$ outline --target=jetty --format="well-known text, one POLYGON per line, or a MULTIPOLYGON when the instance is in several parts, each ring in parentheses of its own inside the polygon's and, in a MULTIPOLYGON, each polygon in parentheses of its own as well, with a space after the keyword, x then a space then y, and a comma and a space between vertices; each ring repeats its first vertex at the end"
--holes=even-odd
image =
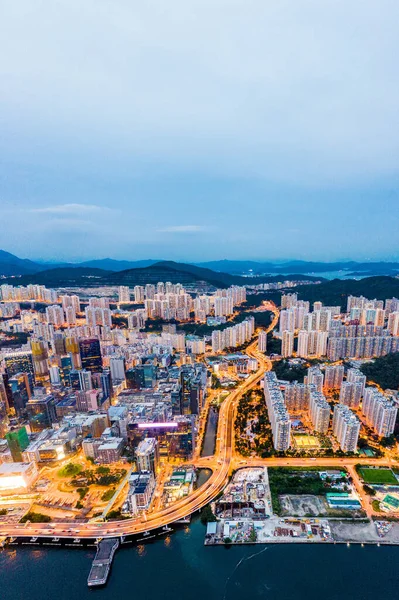
POLYGON ((107 581, 111 567, 114 554, 120 543, 118 538, 105 538, 98 542, 96 555, 93 561, 91 569, 88 578, 88 587, 104 586, 107 581))

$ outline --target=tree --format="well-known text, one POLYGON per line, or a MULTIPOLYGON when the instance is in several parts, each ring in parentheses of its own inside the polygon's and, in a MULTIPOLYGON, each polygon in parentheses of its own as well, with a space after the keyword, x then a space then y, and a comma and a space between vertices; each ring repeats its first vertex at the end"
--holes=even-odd
POLYGON ((228 545, 232 544, 232 539, 229 537, 225 537, 224 539, 224 543, 228 545))
POLYGON ((249 541, 253 543, 255 543, 257 540, 257 533, 255 529, 254 525, 253 525, 250 532, 249 537, 249 541))
POLYGON ((373 500, 372 503, 372 507, 375 512, 380 512, 381 510, 380 506, 380 502, 377 500, 373 500))
POLYGON ((213 522, 217 521, 217 519, 212 510, 211 506, 209 504, 202 508, 200 519, 203 525, 205 525, 209 522, 213 522))
POLYGON ((84 497, 85 497, 88 492, 88 487, 80 487, 76 490, 79 495, 81 501, 84 497))
POLYGON ((365 376, 366 375, 367 379, 378 384, 384 389, 398 389, 399 385, 399 353, 393 353, 375 359, 372 363, 366 363, 359 368, 365 376))
POLYGON ((395 438, 393 434, 387 437, 383 437, 380 441, 381 446, 384 447, 391 447, 395 442, 395 438))
POLYGON ((370 486, 366 484, 363 485, 363 491, 364 489, 365 493, 371 496, 375 496, 376 495, 376 491, 370 486))
POLYGON ((273 370, 275 371, 277 378, 282 380, 289 381, 294 381, 303 382, 305 376, 307 372, 307 367, 303 365, 290 365, 287 360, 281 360, 273 363, 273 370))
POLYGON ((110 489, 106 491, 102 494, 101 499, 103 501, 110 501, 113 496, 115 492, 115 488, 110 488, 110 489))
POLYGON ((119 476, 115 474, 107 474, 109 475, 104 475, 98 478, 97 480, 97 484, 101 486, 108 486, 117 483, 119 479, 119 476))
POLYGON ((114 510, 110 511, 107 515, 107 520, 118 519, 121 517, 121 512, 119 508, 118 510, 114 510))
POLYGON ((52 520, 50 516, 39 513, 32 512, 28 512, 20 521, 22 523, 29 521, 32 523, 47 523, 52 521, 50 520, 52 520))
POLYGON ((100 475, 108 475, 110 472, 110 467, 100 466, 96 468, 96 473, 100 475))
POLYGON ((79 474, 82 470, 82 469, 81 465, 70 462, 71 463, 68 463, 58 471, 58 475, 61 477, 73 477, 79 474))
POLYGON ((219 389, 221 386, 219 378, 215 375, 217 374, 212 373, 212 384, 211 384, 213 389, 219 389))

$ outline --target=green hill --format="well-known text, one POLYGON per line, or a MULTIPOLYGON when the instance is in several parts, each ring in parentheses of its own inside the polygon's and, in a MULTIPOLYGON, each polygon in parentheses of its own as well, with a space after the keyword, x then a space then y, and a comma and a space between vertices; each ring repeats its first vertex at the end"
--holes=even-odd
POLYGON ((298 297, 303 300, 309 300, 311 304, 316 301, 321 301, 325 305, 329 306, 334 305, 340 305, 342 309, 346 309, 346 302, 349 295, 359 296, 362 295, 370 299, 377 299, 381 300, 393 297, 399 297, 399 279, 395 277, 385 276, 375 276, 357 280, 345 280, 335 279, 331 281, 326 281, 317 285, 298 286, 294 291, 298 293, 298 297))

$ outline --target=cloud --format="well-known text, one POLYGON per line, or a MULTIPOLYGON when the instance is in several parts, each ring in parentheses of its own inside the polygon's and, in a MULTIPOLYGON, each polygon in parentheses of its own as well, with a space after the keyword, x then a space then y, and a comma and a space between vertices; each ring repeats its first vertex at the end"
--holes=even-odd
POLYGON ((60 215, 68 215, 80 213, 89 213, 110 210, 109 208, 95 205, 72 203, 68 204, 56 205, 52 206, 35 208, 30 209, 30 212, 35 213, 40 213, 60 215))
POLYGON ((170 226, 157 229, 158 232, 169 233, 194 233, 210 231, 211 229, 210 227, 198 225, 180 225, 176 226, 170 226))

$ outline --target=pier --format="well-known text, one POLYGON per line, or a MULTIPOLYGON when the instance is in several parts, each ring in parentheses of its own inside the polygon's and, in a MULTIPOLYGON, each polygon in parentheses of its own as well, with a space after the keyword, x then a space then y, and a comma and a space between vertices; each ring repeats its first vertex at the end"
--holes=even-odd
POLYGON ((118 538, 107 538, 98 542, 97 552, 92 564, 88 579, 88 587, 104 586, 108 578, 114 554, 120 543, 118 538))

